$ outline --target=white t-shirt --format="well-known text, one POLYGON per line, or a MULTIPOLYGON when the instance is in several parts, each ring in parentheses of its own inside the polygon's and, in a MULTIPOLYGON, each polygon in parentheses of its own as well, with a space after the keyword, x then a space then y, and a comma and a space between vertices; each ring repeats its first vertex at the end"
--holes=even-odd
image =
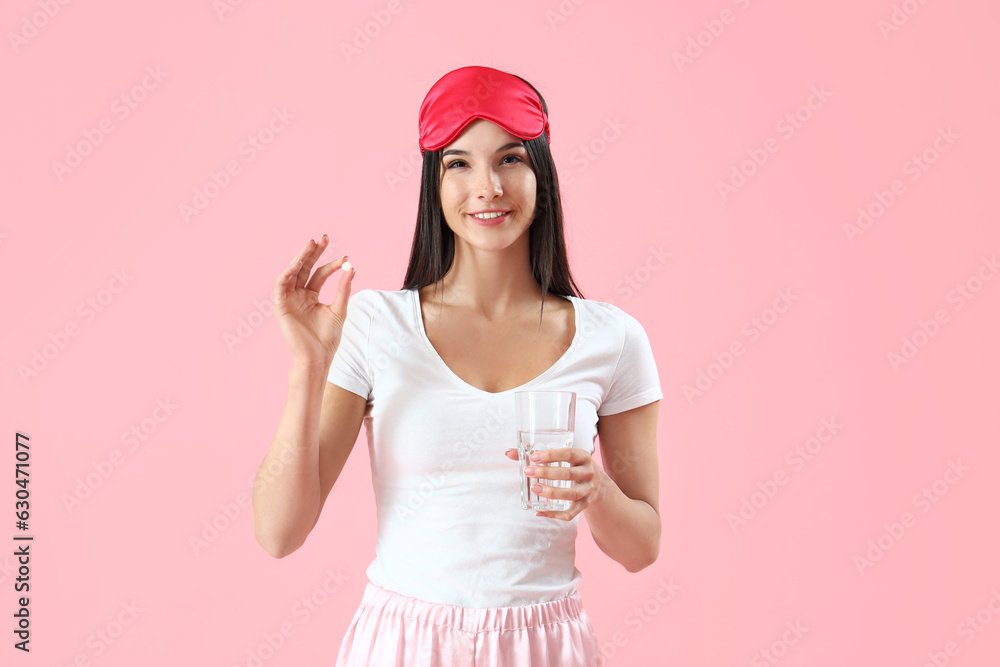
POLYGON ((575 308, 576 332, 570 347, 550 368, 531 381, 507 391, 491 393, 469 385, 450 370, 426 336, 417 290, 363 290, 350 296, 341 341, 329 372, 328 381, 368 399, 364 418, 377 511, 376 557, 367 570, 368 579, 379 586, 422 600, 465 607, 493 607, 530 604, 558 599, 575 591, 582 574, 574 565, 579 514, 568 522, 535 515, 535 511, 521 509, 519 464, 503 454, 516 444, 513 392, 524 390, 565 390, 577 392, 574 446, 594 453, 598 417, 633 409, 663 398, 649 340, 639 322, 613 304, 569 297, 575 308))

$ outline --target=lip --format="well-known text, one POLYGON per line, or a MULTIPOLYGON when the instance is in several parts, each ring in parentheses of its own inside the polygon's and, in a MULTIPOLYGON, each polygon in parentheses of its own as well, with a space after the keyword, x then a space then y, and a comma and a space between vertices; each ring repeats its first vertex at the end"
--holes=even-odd
MULTIPOLYGON (((494 226, 507 220, 511 212, 508 210, 506 214, 499 217, 488 220, 482 220, 476 217, 472 214, 467 214, 473 221, 482 226, 494 226)), ((503 211, 501 209, 478 211, 475 213, 490 213, 503 211)))

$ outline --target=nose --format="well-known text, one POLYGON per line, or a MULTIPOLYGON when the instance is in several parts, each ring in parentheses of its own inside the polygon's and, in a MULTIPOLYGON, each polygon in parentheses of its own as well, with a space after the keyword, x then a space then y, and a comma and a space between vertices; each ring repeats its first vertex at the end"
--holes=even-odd
POLYGON ((502 195, 502 187, 500 181, 499 175, 494 171, 492 167, 488 167, 480 174, 478 185, 479 193, 479 197, 485 199, 489 200, 502 195))

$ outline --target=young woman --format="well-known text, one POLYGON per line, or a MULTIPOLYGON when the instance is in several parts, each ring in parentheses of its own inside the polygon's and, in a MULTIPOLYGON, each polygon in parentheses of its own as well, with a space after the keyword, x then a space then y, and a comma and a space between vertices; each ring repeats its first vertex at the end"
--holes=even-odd
POLYGON ((293 355, 287 402, 253 494, 256 537, 267 552, 280 558, 299 548, 313 528, 364 424, 366 429, 378 517, 377 546, 362 601, 341 645, 337 666, 603 665, 596 636, 576 588, 582 574, 574 565, 578 517, 584 512, 598 547, 633 573, 656 561, 660 538, 656 426, 661 390, 651 349, 642 325, 615 305, 583 299, 569 275, 558 181, 549 146, 547 106, 538 91, 519 76, 476 65, 448 72, 428 92, 418 115, 423 166, 416 230, 403 289, 350 291, 355 269, 344 272, 331 305, 317 301, 326 278, 343 266, 346 256, 311 271, 329 241, 310 242, 276 280, 275 313, 293 355), (570 488, 539 487, 542 496, 572 501, 568 510, 536 512, 521 510, 514 416, 515 391, 569 390, 577 393, 574 447, 544 451, 537 463, 566 462, 568 467, 537 465, 524 471, 528 477, 572 481, 570 488), (591 458, 599 434, 604 468, 591 458))

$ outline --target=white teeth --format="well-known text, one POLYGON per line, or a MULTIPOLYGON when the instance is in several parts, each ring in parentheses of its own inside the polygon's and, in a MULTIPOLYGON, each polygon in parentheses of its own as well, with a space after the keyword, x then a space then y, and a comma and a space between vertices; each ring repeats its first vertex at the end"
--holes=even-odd
POLYGON ((471 214, 475 217, 486 220, 487 219, 492 219, 506 215, 506 212, 494 212, 496 213, 475 214, 471 214))

